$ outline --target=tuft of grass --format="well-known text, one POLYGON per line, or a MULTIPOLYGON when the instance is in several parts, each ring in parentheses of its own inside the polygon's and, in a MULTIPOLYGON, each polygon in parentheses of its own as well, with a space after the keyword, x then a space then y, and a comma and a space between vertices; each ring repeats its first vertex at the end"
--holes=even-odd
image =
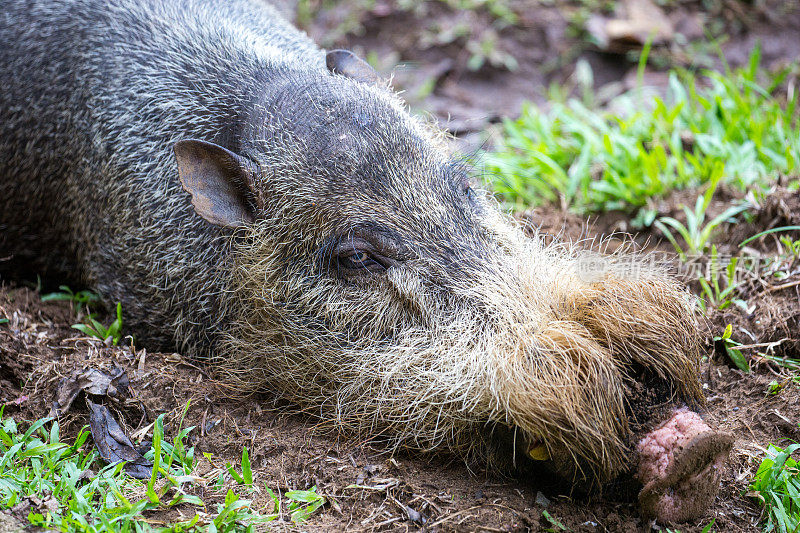
POLYGON ((308 490, 298 490, 285 492, 285 495, 290 502, 288 508, 292 522, 299 523, 306 520, 326 502, 325 498, 316 492, 316 486, 308 490))
MULTIPOLYGON (((790 237, 780 237, 780 242, 785 248, 788 255, 796 259, 800 259, 800 239, 795 240, 790 237)), ((800 231, 800 226, 796 228, 800 231)))
POLYGON ((723 310, 734 304, 743 310, 747 310, 747 302, 740 298, 736 298, 736 292, 742 282, 737 280, 736 271, 740 257, 732 257, 723 270, 719 262, 719 256, 716 246, 712 244, 707 277, 698 277, 701 293, 698 301, 702 311, 707 315, 709 308, 723 310))
POLYGON ((96 319, 94 314, 90 314, 85 317, 85 323, 72 325, 71 327, 80 331, 88 336, 95 337, 105 341, 110 338, 115 346, 118 344, 122 337, 122 329, 123 321, 122 316, 121 303, 118 302, 116 308, 116 318, 107 328, 96 319))
POLYGON ((23 431, 12 418, 3 418, 0 413, 0 508, 10 508, 33 497, 45 500, 45 505, 30 512, 27 517, 32 526, 65 531, 142 531, 146 529, 135 519, 143 510, 152 508, 147 501, 132 503, 129 499, 132 492, 127 476, 122 471, 122 464, 100 467, 98 453, 84 445, 90 433, 87 428, 82 429, 73 445, 68 445, 60 440, 58 423, 53 421, 49 432, 44 427, 52 419, 39 419, 23 431))
POLYGON ((542 516, 550 527, 544 529, 544 531, 553 532, 564 531, 568 531, 568 528, 560 521, 556 518, 551 515, 547 510, 542 510, 542 516))
POLYGON ((750 372, 750 367, 747 359, 738 348, 742 344, 731 339, 732 331, 732 325, 728 323, 722 335, 713 337, 714 342, 721 342, 728 356, 735 365, 738 368, 744 372, 750 372))
MULTIPOLYGON (((152 478, 142 481, 129 477, 123 469, 124 463, 103 466, 98 453, 87 445, 88 428, 83 428, 73 444, 62 442, 57 421, 47 418, 35 421, 24 430, 13 418, 5 417, 0 408, 0 509, 11 508, 26 501, 33 502, 27 520, 31 526, 68 532, 164 532, 171 531, 252 532, 257 525, 281 518, 279 497, 266 488, 276 506, 271 514, 264 514, 262 509, 253 509, 251 500, 243 499, 231 488, 226 491, 223 501, 209 505, 193 492, 193 487, 199 484, 212 487, 211 479, 223 474, 220 469, 213 469, 205 478, 198 476, 194 448, 185 446, 185 439, 194 428, 182 428, 172 440, 164 438, 162 414, 154 424, 152 447, 144 456, 154 464, 152 478), (173 509, 180 505, 181 515, 193 514, 192 518, 162 527, 154 527, 147 519, 153 512, 173 509)), ((315 487, 308 491, 290 491, 286 493, 289 516, 295 524, 306 520, 325 503, 325 498, 317 493, 315 487)), ((252 481, 252 471, 245 475, 252 481)))
POLYGON ((774 380, 769 383, 767 387, 767 395, 777 395, 779 394, 790 385, 794 385, 795 386, 800 385, 800 375, 795 375, 784 378, 780 381, 774 380))
MULTIPOLYGON (((759 352, 758 355, 768 361, 791 372, 800 373, 800 359, 783 356, 777 356, 771 353, 759 352)), ((800 379, 800 374, 797 374, 791 378, 796 384, 800 379)))
POLYGON ((86 290, 75 292, 65 285, 59 285, 59 291, 41 295, 41 301, 69 301, 76 310, 80 310, 91 305, 99 304, 101 301, 100 296, 92 291, 86 290))
MULTIPOLYGON (((83 318, 83 323, 73 324, 71 327, 80 331, 86 335, 106 341, 110 338, 114 345, 117 345, 122 338, 122 328, 123 324, 121 303, 117 302, 115 319, 107 328, 96 319, 96 314, 89 312, 90 306, 101 303, 101 297, 92 291, 84 290, 76 292, 65 285, 59 285, 59 291, 41 295, 41 301, 69 301, 76 311, 87 313, 83 318)), ((81 321, 81 315, 77 318, 81 321)))
POLYGON ((753 496, 757 498, 764 507, 765 525, 764 531, 769 532, 791 533, 800 530, 800 464, 791 456, 800 450, 800 444, 793 444, 783 449, 770 444, 750 486, 753 496))
POLYGON ((253 488, 253 477, 250 460, 249 459, 249 454, 246 446, 245 446, 242 453, 241 466, 242 474, 239 474, 230 463, 226 463, 225 468, 234 480, 238 483, 246 486, 251 489, 253 488))
POLYGON ((721 176, 721 182, 742 190, 774 181, 780 175, 797 171, 800 158, 800 127, 796 113, 798 91, 784 99, 774 94, 790 70, 768 75, 759 69, 760 51, 757 47, 752 51, 749 66, 724 73, 704 71, 700 74, 678 70, 670 72, 666 99, 650 97, 640 88, 616 98, 606 111, 594 109, 575 99, 555 104, 546 112, 528 103, 517 120, 504 120, 502 134, 494 152, 485 155, 486 179, 502 199, 516 209, 557 202, 581 214, 617 210, 632 212, 647 206, 649 199, 663 197, 673 190, 702 185, 721 176))
POLYGON ((705 221, 706 213, 718 184, 723 175, 723 164, 717 164, 704 194, 697 198, 693 210, 683 206, 686 217, 686 225, 671 217, 662 217, 654 221, 654 225, 663 233, 674 247, 682 260, 686 260, 688 255, 703 254, 710 244, 712 235, 715 229, 723 223, 730 221, 737 215, 747 210, 751 206, 746 202, 735 206, 731 206, 708 222, 705 221), (686 245, 685 249, 679 244, 672 232, 674 231, 682 237, 686 245))

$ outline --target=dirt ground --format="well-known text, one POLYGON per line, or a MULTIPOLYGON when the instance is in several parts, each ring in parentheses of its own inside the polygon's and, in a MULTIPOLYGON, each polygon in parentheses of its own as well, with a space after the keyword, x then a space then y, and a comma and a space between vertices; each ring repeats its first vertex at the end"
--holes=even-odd
MULTIPOLYGON (((396 531, 405 530, 455 531, 646 531, 658 526, 642 522, 633 503, 574 497, 547 479, 508 480, 490 474, 480 467, 447 457, 398 455, 390 458, 367 444, 322 430, 317 421, 265 396, 246 401, 231 400, 209 370, 177 354, 147 353, 144 339, 135 347, 109 347, 68 327, 79 319, 68 302, 42 302, 34 289, 5 282, 0 288, 0 317, 10 321, 0 325, 0 401, 7 415, 30 419, 48 415, 60 381, 83 367, 122 368, 129 378, 132 398, 111 406, 130 436, 147 427, 160 413, 167 413, 166 435, 171 435, 186 404, 191 401, 184 425, 196 426, 189 439, 198 451, 212 453, 212 461, 200 459, 201 472, 240 459, 242 446, 247 444, 258 485, 283 490, 317 488, 330 502, 301 528, 314 531, 396 531)), ((354 1, 320 8, 300 23, 322 43, 374 52, 416 109, 426 110, 471 146, 485 142, 485 129, 501 117, 516 115, 524 98, 544 103, 550 82, 574 88, 574 65, 580 57, 592 64, 596 88, 630 86, 634 64, 623 55, 588 44, 575 27, 582 3, 546 2, 521 10, 519 25, 496 29, 487 13, 460 14, 433 2, 421 12, 399 11, 394 3, 374 1, 352 21, 354 1), (468 24, 499 35, 498 46, 516 58, 518 66, 513 72, 490 65, 471 71, 459 40, 425 45, 429 24, 445 26, 466 15, 468 24)), ((735 368, 712 340, 731 322, 736 339, 751 346, 774 342, 773 355, 800 358, 800 286, 775 287, 800 279, 799 265, 794 265, 794 277, 778 282, 756 276, 741 287, 751 309, 711 313, 707 326, 707 357, 701 369, 710 422, 737 437, 719 498, 702 519, 678 527, 682 531, 698 531, 714 519, 716 531, 759 531, 760 507, 746 490, 766 444, 800 439, 800 393, 779 366, 755 357, 750 374, 735 368), (776 394, 770 394, 770 382, 786 385, 776 394)), ((744 62, 754 41, 762 39, 766 65, 778 64, 800 56, 800 10, 789 9, 793 2, 745 2, 719 0, 702 3, 710 8, 701 12, 699 2, 671 2, 663 11, 685 38, 665 42, 658 50, 664 66, 695 63, 702 54, 688 55, 689 46, 676 43, 699 39, 712 21, 731 36, 721 47, 732 64, 744 62)), ((574 240, 632 231, 623 215, 610 214, 588 221, 556 209, 544 208, 522 215, 529 225, 574 240)), ((723 251, 733 252, 742 239, 763 229, 797 223, 798 195, 779 190, 758 209, 752 224, 722 230, 717 242, 723 251)), ((73 435, 89 420, 85 405, 79 403, 61 420, 65 435, 73 435)), ((639 245, 668 252, 656 233, 636 236, 639 245)), ((751 247, 766 258, 775 253, 777 241, 766 237, 751 247)), ((661 213, 680 217, 680 194, 666 200, 661 213)), ((197 487, 205 502, 222 501, 225 493, 197 487)), ((656 63, 648 71, 647 79, 657 83, 662 73, 656 63)), ((723 193, 711 210, 721 212, 728 199, 723 193)), ((255 499, 256 508, 267 501, 263 491, 255 499)), ((293 529, 289 522, 277 522, 275 528, 293 529)), ((152 515, 151 522, 178 518, 152 515)))

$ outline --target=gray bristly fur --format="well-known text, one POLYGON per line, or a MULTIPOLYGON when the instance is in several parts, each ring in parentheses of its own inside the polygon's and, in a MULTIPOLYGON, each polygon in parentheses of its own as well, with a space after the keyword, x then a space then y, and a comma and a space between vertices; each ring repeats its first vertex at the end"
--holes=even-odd
POLYGON ((219 280, 215 269, 228 253, 229 235, 198 220, 177 180, 172 145, 179 139, 200 138, 237 149, 242 142, 242 127, 255 99, 273 80, 328 75, 322 51, 263 2, 172 0, 168 1, 28 0, 4 2, 0 22, 0 74, 4 80, 0 98, 0 250, 14 252, 14 263, 38 273, 94 287, 111 302, 122 301, 126 322, 151 343, 194 351, 207 344, 219 280))
POLYGON ((389 445, 425 450, 443 448, 467 455, 487 455, 492 427, 507 428, 520 448, 545 445, 558 470, 607 480, 624 470, 630 453, 632 405, 638 405, 630 383, 644 375, 663 384, 663 400, 700 401, 697 327, 681 287, 652 268, 614 266, 585 277, 582 254, 567 245, 545 245, 542 238, 528 238, 483 195, 470 190, 430 129, 411 116, 392 92, 327 72, 324 54, 262 2, 240 0, 106 1, 6 1, 0 22, 0 177, 0 256, 14 254, 8 266, 66 278, 97 288, 109 302, 121 301, 126 320, 142 341, 176 347, 191 356, 211 358, 234 387, 244 392, 267 389, 345 429, 383 439, 389 445), (220 229, 199 218, 181 188, 172 151, 174 142, 194 138, 213 142, 247 158, 259 168, 253 183, 255 222, 236 231, 220 229), (378 274, 343 279, 331 250, 363 230, 395 243, 402 262, 378 274))

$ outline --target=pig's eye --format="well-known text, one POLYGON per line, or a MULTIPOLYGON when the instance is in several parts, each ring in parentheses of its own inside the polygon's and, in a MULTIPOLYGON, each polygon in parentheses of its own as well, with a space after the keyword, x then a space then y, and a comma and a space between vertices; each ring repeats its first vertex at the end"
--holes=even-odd
POLYGON ((463 173, 458 176, 457 181, 459 187, 462 194, 469 200, 473 200, 474 196, 474 191, 472 188, 470 180, 468 174, 463 173))
POLYGON ((339 256, 339 267, 346 272, 348 271, 353 272, 360 271, 379 272, 385 270, 385 266, 368 253, 361 250, 355 250, 339 256))
POLYGON ((381 233, 362 228, 356 228, 344 237, 334 237, 333 248, 327 251, 323 247, 321 255, 332 274, 343 279, 358 278, 373 274, 380 274, 388 269, 399 265, 402 261, 414 257, 410 252, 402 248, 392 239, 381 233))

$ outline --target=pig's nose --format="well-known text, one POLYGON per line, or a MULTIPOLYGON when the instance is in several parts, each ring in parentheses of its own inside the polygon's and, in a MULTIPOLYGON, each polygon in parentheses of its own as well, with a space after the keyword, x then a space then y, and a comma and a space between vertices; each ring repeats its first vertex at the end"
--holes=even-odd
POLYGON ((639 454, 638 479, 645 485, 638 497, 643 515, 655 518, 662 523, 680 523, 700 517, 714 500, 718 492, 723 470, 733 443, 732 435, 711 429, 696 413, 684 408, 677 410, 669 420, 640 440, 636 447, 639 454))

